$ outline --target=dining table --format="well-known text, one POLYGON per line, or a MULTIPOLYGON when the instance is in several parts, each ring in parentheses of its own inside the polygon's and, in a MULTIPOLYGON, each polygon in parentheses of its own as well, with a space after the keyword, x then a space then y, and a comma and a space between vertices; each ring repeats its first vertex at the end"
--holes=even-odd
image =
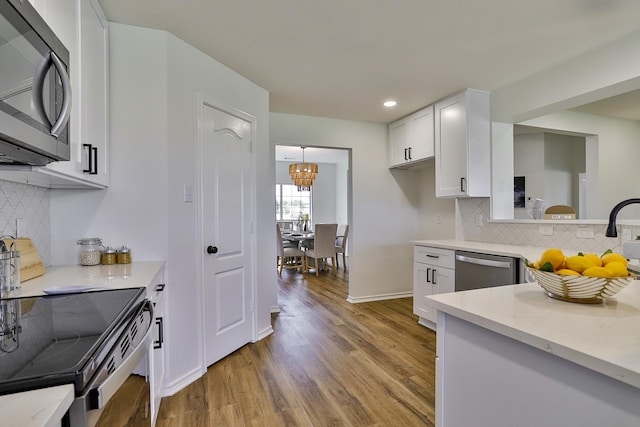
POLYGON ((309 246, 308 242, 313 241, 314 237, 314 232, 297 232, 283 232, 281 237, 285 240, 296 243, 300 248, 309 246))

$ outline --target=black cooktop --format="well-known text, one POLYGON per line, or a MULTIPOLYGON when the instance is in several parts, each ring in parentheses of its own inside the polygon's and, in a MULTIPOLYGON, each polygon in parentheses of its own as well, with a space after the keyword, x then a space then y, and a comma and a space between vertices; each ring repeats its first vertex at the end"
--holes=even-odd
POLYGON ((91 378, 85 378, 92 369, 93 365, 100 362, 93 359, 97 350, 105 346, 113 330, 122 320, 134 305, 141 299, 144 292, 144 288, 136 288, 57 295, 4 299, 0 300, 0 394, 5 394, 62 384, 73 383, 78 393, 91 378))

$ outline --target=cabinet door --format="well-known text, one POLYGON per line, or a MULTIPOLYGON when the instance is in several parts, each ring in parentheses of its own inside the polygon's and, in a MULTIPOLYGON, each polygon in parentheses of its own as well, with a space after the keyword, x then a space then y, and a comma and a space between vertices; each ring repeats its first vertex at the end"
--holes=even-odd
POLYGON ((91 187, 106 188, 109 183, 108 132, 108 105, 109 100, 108 73, 108 23, 99 5, 96 0, 44 0, 45 19, 70 51, 70 74, 72 85, 72 111, 70 121, 70 145, 71 157, 69 161, 53 162, 38 170, 44 174, 62 179, 51 180, 53 187, 91 187))
POLYGON ((392 167, 405 164, 407 161, 406 141, 407 141, 407 120, 402 120, 390 124, 388 128, 389 152, 389 166, 392 167))
POLYGON ((425 297, 432 295, 434 286, 431 280, 432 272, 434 268, 433 265, 416 262, 414 262, 414 290, 413 311, 415 315, 435 323, 436 319, 434 309, 426 303, 425 297))
POLYGON ((455 270, 447 268, 435 268, 432 274, 431 278, 434 283, 433 294, 449 293, 455 291, 455 270))
POLYGON ((437 103, 435 107, 435 143, 436 165, 436 197, 452 197, 465 195, 467 184, 467 122, 466 93, 463 92, 437 103))
MULTIPOLYGON (((152 350, 149 351, 151 371, 150 374, 150 405, 152 421, 151 425, 155 425, 156 420, 162 396, 162 389, 164 378, 164 351, 165 346, 164 339, 164 333, 166 322, 164 306, 165 302, 164 293, 165 285, 156 280, 155 290, 153 294, 155 330, 152 350)), ((162 273, 159 273, 160 278, 162 273)))
POLYGON ((408 157, 410 161, 419 161, 434 157, 434 106, 429 106, 410 116, 407 125, 408 129, 407 134, 407 145, 410 150, 408 157))
POLYGON ((82 106, 81 143, 91 145, 91 150, 88 154, 94 164, 86 166, 98 169, 89 174, 88 179, 105 186, 109 185, 108 126, 109 96, 109 66, 108 23, 96 0, 82 0, 80 34, 81 45, 82 71, 81 86, 82 106))

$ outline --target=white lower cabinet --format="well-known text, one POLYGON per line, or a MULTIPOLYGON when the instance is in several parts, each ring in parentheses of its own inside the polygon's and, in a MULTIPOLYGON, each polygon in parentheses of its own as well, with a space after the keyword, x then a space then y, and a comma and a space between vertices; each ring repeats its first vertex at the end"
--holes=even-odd
POLYGON ((437 318, 436 310, 428 303, 426 297, 432 295, 451 292, 455 292, 455 251, 444 249, 421 246, 415 245, 414 250, 414 313, 420 318, 419 323, 432 329, 435 329, 437 318))
POLYGON ((149 351, 149 364, 151 371, 149 375, 150 395, 150 403, 151 425, 155 426, 156 421, 162 396, 161 389, 163 385, 164 377, 164 340, 165 308, 164 310, 165 300, 164 295, 165 285, 158 280, 155 285, 152 295, 154 306, 154 327, 155 329, 152 347, 149 351))
POLYGON ((164 270, 161 270, 150 283, 147 288, 147 297, 153 304, 154 310, 153 315, 152 334, 153 338, 147 350, 147 357, 141 361, 139 365, 134 369, 133 373, 145 377, 149 383, 150 403, 150 426, 155 426, 162 395, 162 390, 165 372, 164 363, 165 356, 164 325, 166 324, 165 293, 164 270))

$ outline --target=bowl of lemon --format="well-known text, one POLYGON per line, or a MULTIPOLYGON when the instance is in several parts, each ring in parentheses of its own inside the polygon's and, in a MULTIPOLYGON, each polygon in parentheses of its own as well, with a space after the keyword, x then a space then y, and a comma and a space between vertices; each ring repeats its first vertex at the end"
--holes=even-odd
POLYGON ((580 303, 601 303, 604 299, 614 295, 636 279, 636 275, 627 270, 627 259, 620 254, 608 250, 602 255, 581 252, 576 255, 567 257, 560 249, 551 248, 544 251, 539 260, 532 263, 526 262, 527 271, 534 277, 537 282, 546 292, 549 297, 564 301, 580 303))

